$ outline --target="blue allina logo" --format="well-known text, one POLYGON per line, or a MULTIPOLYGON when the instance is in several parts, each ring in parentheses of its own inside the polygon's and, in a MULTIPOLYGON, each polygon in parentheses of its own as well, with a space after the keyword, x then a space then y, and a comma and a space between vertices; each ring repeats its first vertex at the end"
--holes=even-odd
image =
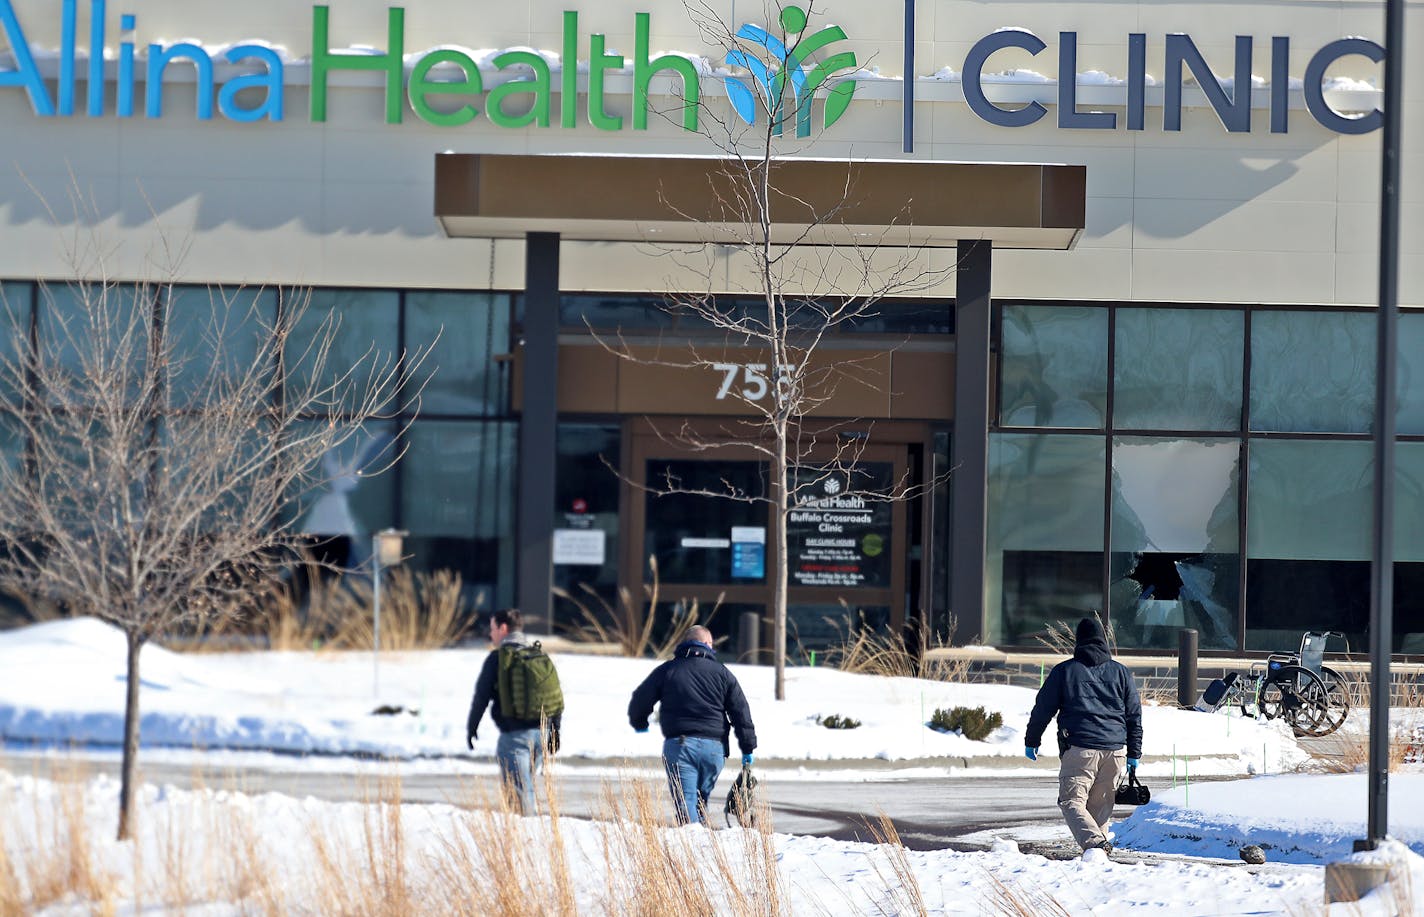
MULTIPOLYGON (((734 111, 748 124, 755 124, 758 105, 757 90, 772 123, 773 134, 780 135, 785 122, 794 117, 797 137, 809 137, 811 132, 812 100, 817 90, 834 74, 857 66, 855 54, 849 51, 835 52, 813 64, 807 62, 820 51, 835 42, 846 40, 847 36, 839 26, 828 26, 808 35, 803 34, 807 26, 807 14, 798 6, 788 6, 781 12, 780 23, 787 36, 797 36, 789 45, 757 25, 743 24, 735 36, 758 50, 755 56, 739 48, 730 51, 725 59, 728 64, 746 69, 755 81, 755 89, 736 77, 723 77, 734 111), (788 81, 791 87, 793 106, 790 112, 785 110, 784 99, 788 81)), ((854 95, 856 81, 846 79, 829 88, 824 108, 824 127, 830 127, 843 115, 854 95)))

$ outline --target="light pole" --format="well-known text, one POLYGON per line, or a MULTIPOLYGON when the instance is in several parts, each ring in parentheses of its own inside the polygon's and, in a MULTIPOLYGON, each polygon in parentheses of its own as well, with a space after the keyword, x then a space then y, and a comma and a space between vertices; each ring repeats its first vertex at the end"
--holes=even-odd
POLYGON ((373 534, 372 558, 373 570, 373 695, 378 701, 379 695, 380 608, 382 572, 385 567, 399 565, 403 559, 403 539, 408 534, 406 531, 387 528, 373 534))
POLYGON ((1398 295, 1398 241, 1400 218, 1400 151, 1404 81, 1403 74, 1404 0, 1386 0, 1379 258, 1376 409, 1374 445, 1375 470, 1372 581, 1370 614, 1371 706, 1368 773, 1368 812, 1367 837, 1356 843, 1356 849, 1374 850, 1388 835, 1389 715, 1391 684, 1394 549, 1393 530, 1393 504, 1395 463, 1398 295))

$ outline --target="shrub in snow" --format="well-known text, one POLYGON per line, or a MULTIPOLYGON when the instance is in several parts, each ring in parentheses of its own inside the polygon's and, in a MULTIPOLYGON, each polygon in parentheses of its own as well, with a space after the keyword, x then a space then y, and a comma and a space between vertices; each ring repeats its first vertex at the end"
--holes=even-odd
POLYGON ((958 731, 966 738, 977 741, 981 741, 1004 724, 1002 716, 999 712, 988 712, 983 706, 971 708, 965 707, 955 707, 948 710, 938 707, 930 718, 929 726, 941 732, 958 731))
POLYGON ((843 716, 835 714, 825 716, 817 715, 815 718, 815 722, 829 729, 853 729, 857 728, 861 725, 861 721, 847 716, 843 716))

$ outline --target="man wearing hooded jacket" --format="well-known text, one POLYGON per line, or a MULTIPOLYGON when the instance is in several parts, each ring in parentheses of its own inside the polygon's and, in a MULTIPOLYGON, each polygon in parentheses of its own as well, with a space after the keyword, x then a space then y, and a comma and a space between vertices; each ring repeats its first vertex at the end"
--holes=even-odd
POLYGON ((1133 677, 1126 667, 1111 658, 1103 628, 1096 618, 1083 618, 1077 625, 1074 658, 1054 666, 1038 693, 1025 736, 1025 756, 1034 761, 1049 720, 1057 715, 1061 759, 1058 804, 1075 841, 1085 850, 1092 848, 1112 849, 1107 834, 1117 786, 1123 774, 1123 765, 1136 769, 1142 746, 1141 705, 1133 677))
POLYGON ((629 722, 638 733, 647 732, 654 704, 660 704, 660 727, 664 736, 663 757, 678 824, 698 823, 706 811, 707 804, 730 750, 730 733, 735 728, 744 766, 751 766, 757 740, 747 700, 735 676, 715 656, 710 629, 697 625, 690 628, 674 653, 674 658, 657 667, 633 693, 628 709, 629 722))

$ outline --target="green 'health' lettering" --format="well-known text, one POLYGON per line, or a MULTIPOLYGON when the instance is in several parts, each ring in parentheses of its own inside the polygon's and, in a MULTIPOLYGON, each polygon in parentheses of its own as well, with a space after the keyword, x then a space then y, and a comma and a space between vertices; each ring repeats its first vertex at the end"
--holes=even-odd
MULTIPOLYGON (((458 127, 472 122, 481 112, 471 101, 447 111, 431 102, 438 97, 461 98, 484 95, 484 114, 497 126, 511 128, 551 126, 554 90, 550 65, 541 55, 527 51, 508 51, 492 59, 500 71, 518 70, 516 74, 491 86, 487 93, 478 65, 467 53, 449 49, 435 50, 417 59, 407 82, 404 71, 404 7, 388 8, 387 49, 380 53, 339 52, 331 50, 329 6, 313 6, 310 115, 313 122, 327 121, 329 80, 332 71, 372 71, 385 73, 385 122, 401 124, 406 100, 418 119, 438 127, 458 127), (437 66, 444 75, 458 70, 459 78, 434 79, 437 66)), ((685 57, 667 54, 650 60, 650 14, 636 13, 633 63, 632 127, 640 131, 648 128, 649 91, 652 78, 662 72, 682 78, 681 126, 688 131, 697 131, 701 82, 695 66, 685 57)), ((606 51, 606 35, 596 33, 589 36, 589 70, 585 118, 596 129, 614 131, 623 129, 623 116, 608 113, 605 102, 607 72, 623 70, 626 58, 606 51)), ((572 129, 578 125, 578 54, 580 45, 578 12, 564 11, 559 126, 572 129)))

